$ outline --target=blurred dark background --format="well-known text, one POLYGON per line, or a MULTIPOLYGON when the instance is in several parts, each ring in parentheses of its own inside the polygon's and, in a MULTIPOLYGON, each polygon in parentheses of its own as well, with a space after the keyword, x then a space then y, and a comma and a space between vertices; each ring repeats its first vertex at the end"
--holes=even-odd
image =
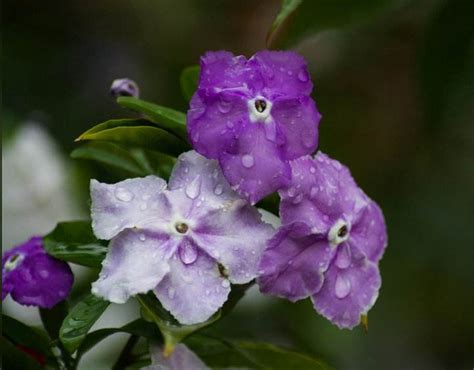
MULTIPOLYGON (((291 47, 307 59, 315 86, 314 97, 323 116, 320 128, 320 149, 349 166, 358 183, 384 210, 389 232, 389 246, 381 263, 383 286, 377 303, 370 313, 368 335, 360 328, 341 331, 314 312, 309 301, 292 304, 283 300, 265 299, 252 295, 232 314, 210 330, 231 337, 266 341, 320 356, 338 369, 471 369, 474 365, 474 141, 473 117, 474 75, 473 2, 452 0, 394 1, 390 8, 363 22, 349 27, 325 30, 291 47)), ((179 74, 184 67, 198 63, 199 56, 207 50, 224 49, 249 56, 265 46, 265 35, 281 5, 279 1, 168 0, 148 1, 143 0, 47 1, 8 0, 3 2, 2 21, 3 53, 2 120, 5 146, 24 121, 40 121, 57 142, 65 158, 74 146, 74 138, 97 122, 128 115, 107 95, 111 80, 121 77, 131 77, 140 85, 142 98, 185 111, 188 105, 180 93, 179 74)), ((74 167, 75 191, 80 194, 78 207, 87 210, 87 179, 91 176, 109 176, 98 165, 67 159, 67 167, 74 167)))

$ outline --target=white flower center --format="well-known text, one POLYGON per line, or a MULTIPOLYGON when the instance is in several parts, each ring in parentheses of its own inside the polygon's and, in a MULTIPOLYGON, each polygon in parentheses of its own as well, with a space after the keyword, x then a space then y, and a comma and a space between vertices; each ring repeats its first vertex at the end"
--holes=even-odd
POLYGON ((262 122, 267 123, 271 122, 272 118, 270 112, 271 114, 272 103, 262 96, 258 96, 253 99, 248 100, 249 117, 251 122, 255 123, 256 122, 262 122))
POLYGON ((336 246, 345 241, 349 238, 350 232, 350 228, 347 222, 341 219, 339 219, 331 228, 328 235, 328 240, 331 246, 335 247, 336 246))
POLYGON ((22 254, 14 254, 6 261, 4 266, 6 271, 11 271, 15 269, 23 260, 24 259, 24 255, 22 254))

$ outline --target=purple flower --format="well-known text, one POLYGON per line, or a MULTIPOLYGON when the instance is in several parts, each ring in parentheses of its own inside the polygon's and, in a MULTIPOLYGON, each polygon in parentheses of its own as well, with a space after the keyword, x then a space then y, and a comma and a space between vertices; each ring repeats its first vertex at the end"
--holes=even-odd
POLYGON ((119 79, 115 79, 112 83, 110 89, 110 93, 112 97, 117 98, 121 96, 130 96, 138 98, 139 96, 139 88, 135 81, 127 78, 123 78, 119 79))
POLYGON ((48 255, 43 248, 42 237, 33 237, 24 243, 6 251, 2 258, 2 301, 9 293, 15 301, 23 305, 28 305, 37 306, 43 308, 50 308, 66 298, 70 291, 73 283, 73 275, 69 265, 48 255))
POLYGON ((375 202, 368 198, 357 185, 351 176, 349 170, 338 162, 319 152, 313 160, 309 155, 291 162, 293 179, 290 187, 280 191, 281 200, 280 211, 282 225, 275 236, 270 240, 261 261, 259 284, 262 292, 286 298, 293 302, 310 296, 317 311, 341 328, 352 328, 360 322, 360 316, 367 313, 376 301, 381 283, 378 265, 387 244, 386 228, 382 212, 375 202))
POLYGON ((273 234, 273 227, 262 222, 258 211, 243 200, 232 190, 220 171, 216 161, 206 159, 192 150, 179 156, 167 187, 165 180, 154 176, 130 179, 111 185, 91 180, 92 212, 93 228, 96 236, 102 239, 112 239, 98 280, 93 284, 92 293, 116 303, 123 303, 132 295, 153 290, 163 305, 183 324, 192 324, 205 321, 223 305, 230 291, 230 283, 237 284, 247 283, 256 277, 259 261, 267 241, 273 234))
POLYGON ((269 194, 288 184, 292 176, 288 161, 314 152, 318 142, 318 124, 321 117, 310 95, 313 86, 308 73, 304 59, 295 53, 287 51, 260 51, 248 60, 243 56, 234 57, 229 51, 207 52, 201 59, 201 74, 198 88, 191 101, 188 113, 188 127, 190 139, 195 149, 208 158, 217 159, 225 176, 235 190, 253 204, 269 194))

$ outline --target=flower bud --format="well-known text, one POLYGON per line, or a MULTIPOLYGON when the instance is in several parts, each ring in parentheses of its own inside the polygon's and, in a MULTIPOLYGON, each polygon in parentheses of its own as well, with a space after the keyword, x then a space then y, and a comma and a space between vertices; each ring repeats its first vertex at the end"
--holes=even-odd
POLYGON ((110 90, 110 94, 115 98, 122 96, 132 96, 138 98, 139 96, 139 88, 137 84, 133 80, 126 78, 120 79, 115 79, 112 84, 110 90))

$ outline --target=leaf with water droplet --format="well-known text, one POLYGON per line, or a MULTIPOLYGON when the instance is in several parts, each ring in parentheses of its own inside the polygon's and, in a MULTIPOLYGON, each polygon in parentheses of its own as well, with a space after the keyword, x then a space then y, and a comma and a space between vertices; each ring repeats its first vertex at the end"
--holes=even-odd
POLYGON ((92 326, 100 317, 108 306, 109 302, 90 294, 76 304, 64 320, 60 329, 60 333, 59 337, 65 348, 72 354, 79 346, 92 326))

